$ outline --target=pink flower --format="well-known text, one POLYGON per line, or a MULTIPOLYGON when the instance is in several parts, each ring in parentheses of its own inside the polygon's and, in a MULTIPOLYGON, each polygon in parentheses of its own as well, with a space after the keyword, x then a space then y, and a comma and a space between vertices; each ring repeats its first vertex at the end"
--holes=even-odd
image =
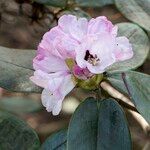
POLYGON ((46 108, 48 112, 52 112, 54 115, 58 115, 62 107, 62 102, 65 97, 76 85, 72 77, 73 76, 78 79, 82 80, 86 80, 92 78, 95 74, 99 74, 105 72, 108 66, 112 65, 113 63, 131 58, 133 54, 131 45, 126 37, 117 37, 117 27, 112 24, 107 18, 103 16, 92 19, 89 21, 84 18, 78 18, 72 15, 64 15, 58 20, 58 25, 46 33, 44 35, 38 47, 37 54, 33 61, 33 67, 35 70, 34 75, 30 79, 36 84, 44 89, 41 97, 42 103, 46 108), (70 68, 66 60, 71 58, 75 64, 70 68))

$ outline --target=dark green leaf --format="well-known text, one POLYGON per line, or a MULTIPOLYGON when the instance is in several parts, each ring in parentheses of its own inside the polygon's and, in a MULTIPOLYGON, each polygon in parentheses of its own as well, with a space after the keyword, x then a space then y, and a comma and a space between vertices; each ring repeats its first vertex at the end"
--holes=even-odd
POLYGON ((119 36, 124 36, 128 37, 133 47, 134 55, 132 59, 116 63, 109 67, 108 72, 117 71, 126 71, 132 69, 134 69, 142 65, 147 57, 149 52, 149 41, 148 37, 144 31, 138 26, 134 24, 130 23, 121 23, 117 24, 119 28, 119 36))
POLYGON ((150 0, 115 0, 115 3, 117 7, 125 17, 134 22, 138 24, 142 27, 149 32, 150 32, 150 0))
POLYGON ((40 146, 40 142, 38 137, 34 130, 29 127, 26 123, 12 115, 8 114, 9 113, 0 112, 0 149, 3 150, 38 150, 40 146))
POLYGON ((131 148, 131 141, 129 132, 126 120, 124 113, 118 103, 112 99, 100 100, 96 101, 95 99, 91 98, 89 98, 79 105, 79 106, 72 117, 68 130, 67 147, 70 150, 94 150, 98 149, 103 150, 130 150, 131 148))
MULTIPOLYGON (((145 74, 136 72, 134 71, 128 71, 130 72, 125 72, 125 79, 127 83, 129 91, 130 91, 132 99, 136 106, 138 110, 149 123, 150 121, 150 87, 150 76, 145 74)), ((122 74, 120 73, 114 73, 112 74, 108 74, 108 79, 112 84, 113 86, 122 92, 128 94, 128 93, 122 79, 122 74)))
POLYGON ((113 0, 75 0, 75 1, 79 6, 86 7, 102 7, 106 5, 113 4, 113 0))
POLYGON ((55 133, 51 136, 47 138, 45 142, 43 144, 41 148, 43 150, 65 150, 66 148, 67 134, 67 130, 63 129, 65 130, 60 130, 59 132, 55 133))
POLYGON ((67 3, 67 0, 33 0, 35 1, 42 4, 47 5, 53 6, 56 7, 65 7, 67 3))
POLYGON ((0 100, 0 109, 13 113, 18 114, 33 112, 38 110, 41 109, 41 104, 37 101, 31 99, 27 99, 22 97, 5 97, 1 99, 0 100))
POLYGON ((34 50, 21 50, 13 49, 2 47, 0 45, 0 77, 1 75, 0 82, 0 87, 2 87, 6 89, 11 91, 24 92, 41 92, 41 89, 34 84, 29 80, 29 77, 33 75, 32 63, 32 59, 34 58, 36 51, 34 50))

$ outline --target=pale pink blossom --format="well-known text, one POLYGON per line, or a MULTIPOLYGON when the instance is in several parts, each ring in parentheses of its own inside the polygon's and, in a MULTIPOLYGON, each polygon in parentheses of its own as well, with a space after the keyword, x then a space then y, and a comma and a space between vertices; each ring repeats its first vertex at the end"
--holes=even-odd
POLYGON ((36 84, 44 89, 41 96, 42 102, 48 112, 52 112, 54 115, 58 115, 62 107, 62 102, 65 97, 76 85, 72 77, 82 80, 86 80, 92 78, 95 74, 99 74, 107 71, 107 67, 118 61, 122 61, 131 58, 133 55, 133 53, 131 45, 126 37, 117 37, 117 32, 118 28, 111 23, 107 18, 103 16, 95 18, 96 19, 92 18, 89 22, 86 18, 78 18, 72 15, 63 15, 58 21, 58 25, 46 33, 44 35, 38 47, 37 54, 33 61, 33 67, 35 70, 34 75, 30 79, 36 84), (75 63, 73 67, 69 67, 66 61, 68 59, 72 59, 75 63))

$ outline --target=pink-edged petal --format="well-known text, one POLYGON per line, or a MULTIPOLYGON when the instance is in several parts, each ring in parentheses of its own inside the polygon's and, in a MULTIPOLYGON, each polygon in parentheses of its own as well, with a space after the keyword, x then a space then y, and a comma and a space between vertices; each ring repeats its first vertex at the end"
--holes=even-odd
POLYGON ((101 16, 94 19, 93 17, 89 22, 88 31, 89 34, 97 34, 105 32, 111 33, 114 26, 113 25, 105 16, 101 16))
POLYGON ((74 39, 78 40, 80 43, 81 41, 86 35, 87 34, 88 22, 86 18, 79 18, 70 30, 70 33, 74 39))
POLYGON ((54 46, 57 51, 58 51, 61 56, 63 56, 62 59, 71 58, 75 58, 75 49, 78 45, 78 42, 74 40, 68 36, 67 35, 62 37, 61 36, 57 37, 54 41, 54 46))
POLYGON ((47 88, 48 86, 49 79, 50 79, 48 74, 40 70, 38 70, 34 72, 34 76, 32 76, 31 75, 30 80, 36 84, 37 85, 43 88, 47 88))
POLYGON ((60 28, 58 27, 60 26, 55 26, 57 27, 54 27, 44 34, 43 39, 49 42, 49 41, 53 41, 56 37, 64 35, 64 34, 60 28))
POLYGON ((42 98, 42 104, 47 108, 45 109, 49 112, 52 112, 54 116, 55 115, 58 115, 61 110, 62 106, 62 102, 64 98, 75 86, 75 85, 72 80, 71 77, 71 75, 67 74, 69 75, 66 75, 62 77, 62 76, 60 77, 62 81, 58 87, 54 92, 52 92, 47 89, 45 89, 43 90, 41 100, 42 98))
POLYGON ((117 45, 115 50, 114 53, 117 61, 123 61, 129 59, 133 57, 133 53, 132 46, 129 42, 129 40, 125 37, 117 37, 116 39, 117 45))
POLYGON ((64 15, 61 17, 60 18, 58 22, 58 25, 62 30, 63 31, 68 34, 71 36, 69 37, 71 37, 79 42, 83 39, 83 37, 87 34, 88 22, 86 18, 81 18, 77 19, 77 17, 72 15, 64 15))
POLYGON ((78 47, 77 46, 76 53, 76 61, 79 67, 84 68, 86 68, 86 60, 84 60, 84 58, 86 54, 86 49, 82 49, 82 45, 78 47))
POLYGON ((52 112, 53 115, 58 115, 60 113, 62 106, 62 102, 64 98, 65 97, 57 97, 57 94, 53 94, 48 91, 49 90, 44 89, 42 93, 41 98, 43 106, 45 106, 47 111, 50 112, 52 112))
POLYGON ((94 74, 99 74, 105 72, 107 70, 107 66, 108 67, 114 63, 116 62, 114 57, 112 56, 114 55, 110 55, 104 58, 106 58, 104 61, 104 59, 99 62, 96 66, 94 66, 91 64, 87 63, 87 67, 90 72, 94 74))
POLYGON ((61 36, 61 37, 65 36, 65 35, 58 26, 57 26, 53 28, 49 31, 45 33, 38 47, 38 54, 45 56, 54 55, 60 57, 61 57, 61 56, 57 50, 55 48, 53 44, 53 43, 55 39, 55 38, 61 36))
POLYGON ((69 74, 65 76, 59 90, 60 90, 63 96, 66 96, 75 86, 75 84, 72 79, 72 75, 70 74, 69 74))
POLYGON ((83 39, 81 44, 77 46, 75 50, 76 52, 76 61, 79 67, 84 68, 86 67, 86 60, 84 59, 86 54, 86 51, 91 49, 92 47, 92 43, 98 38, 94 36, 88 36, 83 39))
POLYGON ((93 75, 87 68, 81 68, 77 65, 76 64, 73 68, 73 72, 74 76, 75 76, 79 79, 85 80, 89 78, 93 75))
POLYGON ((74 26, 74 24, 77 20, 76 16, 70 15, 64 15, 60 17, 58 21, 58 25, 62 30, 63 31, 66 33, 69 33, 70 32, 70 28, 74 26))
POLYGON ((111 35, 114 35, 116 38, 118 31, 118 26, 117 25, 113 26, 113 27, 111 31, 111 35))
POLYGON ((38 54, 37 56, 33 61, 33 67, 35 70, 39 70, 39 69, 48 73, 60 71, 63 71, 68 70, 68 69, 67 65, 66 65, 64 60, 59 58, 60 57, 58 57, 51 55, 47 57, 45 57, 41 59, 40 60, 40 56, 38 54))
POLYGON ((107 67, 111 65, 116 61, 114 56, 113 52, 115 48, 115 38, 112 36, 106 33, 104 34, 100 34, 98 39, 94 44, 93 42, 92 49, 91 48, 90 52, 94 57, 95 53, 99 59, 98 64, 94 66, 90 65, 92 64, 87 63, 87 67, 91 72, 96 74, 100 73, 105 72, 106 68, 107 70, 107 67))
POLYGON ((69 73, 66 71, 60 71, 55 73, 51 73, 49 74, 41 70, 37 70, 34 72, 34 76, 30 77, 30 80, 36 84, 37 85, 43 88, 45 88, 52 92, 56 91, 61 85, 64 79, 69 73))
MULTIPOLYGON (((74 50, 78 43, 70 34, 70 32, 68 31, 69 33, 64 33, 64 31, 62 31, 61 27, 58 26, 51 29, 51 30, 44 34, 43 38, 41 42, 38 47, 38 54, 42 55, 43 56, 47 56, 52 55, 62 58, 60 59, 65 59, 67 57, 73 57, 75 56, 75 52, 74 50)), ((72 29, 71 30, 72 32, 72 29)))
POLYGON ((63 81, 66 77, 66 75, 67 77, 70 73, 66 71, 59 71, 61 72, 57 72, 49 74, 49 78, 50 78, 48 87, 49 91, 53 92, 52 93, 59 90, 60 86, 61 87, 63 83, 63 81))
POLYGON ((56 91, 62 95, 63 97, 67 95, 75 86, 75 84, 72 79, 72 75, 68 72, 55 72, 57 73, 50 74, 50 79, 49 84, 47 89, 53 93, 57 92, 56 91))
POLYGON ((115 61, 116 60, 113 53, 114 50, 116 45, 115 41, 115 37, 114 36, 110 34, 105 32, 105 33, 98 34, 95 36, 88 36, 83 42, 76 50, 76 61, 79 67, 84 68, 86 68, 87 67, 90 72, 93 73, 98 74, 104 72, 108 66, 112 65, 115 61), (85 59, 86 51, 88 50, 90 54, 94 57, 95 55, 97 56, 99 60, 96 65, 93 65, 86 60, 85 59))

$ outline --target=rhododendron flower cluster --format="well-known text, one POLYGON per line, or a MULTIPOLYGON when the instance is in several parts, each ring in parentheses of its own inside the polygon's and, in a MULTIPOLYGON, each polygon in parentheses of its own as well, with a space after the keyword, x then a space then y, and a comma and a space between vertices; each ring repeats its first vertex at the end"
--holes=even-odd
POLYGON ((58 115, 61 110, 62 106, 62 102, 67 94, 78 84, 78 78, 80 82, 88 80, 93 77, 106 71, 109 66, 116 62, 125 60, 130 59, 133 55, 132 47, 127 38, 123 36, 121 37, 117 37, 117 26, 114 26, 106 17, 102 16, 96 18, 92 18, 89 22, 86 18, 78 18, 72 15, 63 15, 58 21, 58 25, 46 33, 45 33, 41 42, 38 47, 37 54, 33 61, 33 66, 35 70, 34 75, 30 79, 37 85, 44 88, 41 98, 42 99, 42 103, 46 108, 47 111, 53 113, 53 115, 58 115))

